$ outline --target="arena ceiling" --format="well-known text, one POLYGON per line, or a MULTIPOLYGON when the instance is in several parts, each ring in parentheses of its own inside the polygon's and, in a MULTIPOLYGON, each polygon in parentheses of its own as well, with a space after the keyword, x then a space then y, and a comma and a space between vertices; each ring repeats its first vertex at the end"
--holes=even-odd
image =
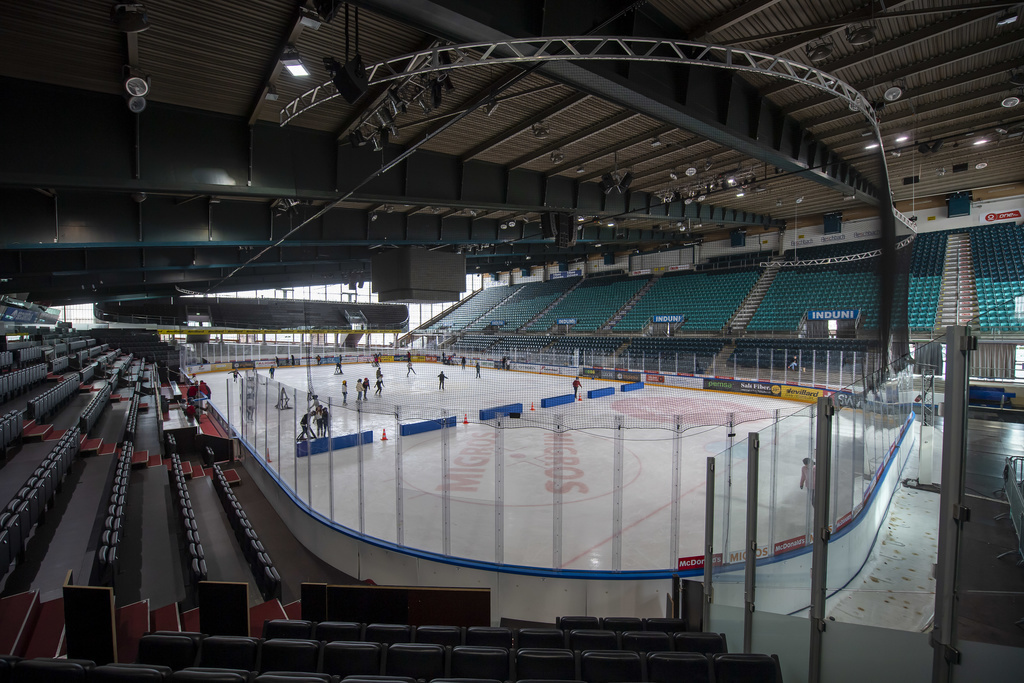
POLYGON ((540 0, 361 0, 346 6, 327 0, 149 0, 139 5, 90 0, 73 3, 5 2, 0 10, 0 81, 5 91, 0 148, 0 291, 54 304, 367 280, 370 255, 402 244, 463 251, 469 272, 486 272, 615 251, 662 248, 738 228, 768 230, 832 210, 850 217, 876 214, 889 198, 906 200, 1023 181, 1020 159, 1024 106, 1008 106, 1024 97, 1024 25, 1020 3, 971 0, 720 0, 688 1, 540 0), (823 90, 761 74, 696 65, 592 60, 487 64, 478 49, 465 52, 478 66, 435 71, 374 86, 352 104, 337 96, 291 116, 312 89, 335 93, 323 57, 345 61, 358 51, 366 66, 437 46, 584 34, 697 41, 761 52, 818 68, 857 89, 875 109, 884 147, 868 148, 876 140, 865 116, 823 90), (551 210, 584 216, 576 246, 561 248, 541 235, 539 216, 551 210), (144 111, 130 113, 124 83, 132 74, 149 80, 144 111), (295 49, 310 75, 293 77, 280 60, 295 49), (605 193, 600 181, 629 172, 628 189, 605 193), (879 160, 882 150, 888 163, 888 181, 879 160))

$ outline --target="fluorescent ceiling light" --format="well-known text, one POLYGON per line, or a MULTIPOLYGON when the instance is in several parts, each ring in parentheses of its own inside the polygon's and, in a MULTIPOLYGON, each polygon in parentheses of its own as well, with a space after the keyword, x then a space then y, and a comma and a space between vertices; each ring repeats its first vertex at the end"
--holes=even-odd
POLYGON ((904 142, 908 140, 910 138, 906 135, 901 135, 894 140, 897 142, 904 142))
POLYGON ((986 139, 981 139, 973 142, 973 146, 974 144, 975 146, 984 144, 988 142, 986 139))
POLYGON ((879 144, 876 142, 872 142, 865 146, 865 149, 874 149, 879 147, 879 144))
POLYGON ((301 77, 305 77, 311 74, 304 65, 301 58, 300 54, 294 46, 288 46, 282 55, 281 62, 287 69, 292 76, 301 77))

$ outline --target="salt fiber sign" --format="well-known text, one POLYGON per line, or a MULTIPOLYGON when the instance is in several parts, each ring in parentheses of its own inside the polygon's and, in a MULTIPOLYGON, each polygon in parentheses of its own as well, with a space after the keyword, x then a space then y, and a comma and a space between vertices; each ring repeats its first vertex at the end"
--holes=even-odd
POLYGON ((652 317, 652 322, 657 323, 680 323, 685 322, 685 315, 656 315, 652 317))
POLYGON ((859 315, 859 310, 831 310, 827 311, 808 311, 808 320, 855 320, 859 315))
POLYGON ((577 322, 577 318, 558 318, 556 325, 575 325, 577 322))

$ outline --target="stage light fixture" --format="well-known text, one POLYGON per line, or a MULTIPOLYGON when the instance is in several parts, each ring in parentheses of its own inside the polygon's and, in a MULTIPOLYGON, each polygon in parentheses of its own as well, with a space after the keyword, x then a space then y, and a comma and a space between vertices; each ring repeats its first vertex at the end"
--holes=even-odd
POLYGON ((288 45, 282 55, 281 60, 282 65, 287 69, 292 76, 301 77, 308 77, 310 73, 303 63, 301 56, 297 49, 292 45, 288 45))
POLYGON ((831 39, 823 38, 810 43, 805 47, 805 52, 809 60, 815 63, 819 63, 828 59, 832 54, 834 49, 834 45, 831 39))
POLYGON ((1018 18, 1018 14, 1015 10, 1010 10, 998 17, 995 25, 999 27, 1007 26, 1016 22, 1018 18))
POLYGON ((137 33, 147 30, 149 27, 148 17, 144 7, 141 3, 121 3, 114 5, 111 11, 111 18, 118 30, 127 33, 137 33))
POLYGON ((852 45, 863 45, 872 41, 875 36, 875 27, 869 23, 864 24, 852 24, 847 26, 845 30, 845 34, 848 42, 852 45))

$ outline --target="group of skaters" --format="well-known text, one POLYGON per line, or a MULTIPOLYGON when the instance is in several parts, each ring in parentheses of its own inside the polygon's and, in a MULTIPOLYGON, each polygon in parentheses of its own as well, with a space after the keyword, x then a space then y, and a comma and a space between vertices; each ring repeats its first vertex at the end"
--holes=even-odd
POLYGON ((296 440, 305 440, 308 438, 321 438, 329 435, 330 427, 330 417, 329 412, 325 406, 316 402, 311 410, 303 415, 300 419, 299 424, 302 429, 301 433, 297 436, 296 440))
POLYGON ((186 400, 185 415, 189 422, 194 421, 201 412, 203 407, 202 402, 209 399, 211 395, 210 387, 202 380, 197 383, 192 381, 188 387, 185 394, 186 400))
MULTIPOLYGON (((357 379, 355 386, 357 395, 356 400, 361 401, 368 400, 371 386, 375 386, 375 395, 381 396, 384 386, 382 370, 378 367, 376 373, 376 381, 374 385, 371 385, 369 378, 357 379)), ((342 390, 343 404, 347 404, 348 388, 347 380, 342 381, 342 390)))

